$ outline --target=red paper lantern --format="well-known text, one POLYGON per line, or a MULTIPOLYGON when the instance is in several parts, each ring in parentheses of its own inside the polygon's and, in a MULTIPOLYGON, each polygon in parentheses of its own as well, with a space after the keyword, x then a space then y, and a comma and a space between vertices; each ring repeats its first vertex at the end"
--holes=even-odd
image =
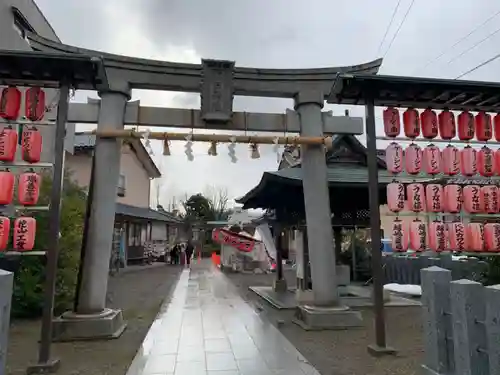
POLYGON ((444 211, 451 213, 457 213, 461 212, 462 206, 462 190, 460 186, 455 184, 451 184, 445 186, 443 190, 444 196, 444 211))
POLYGON ((498 188, 494 185, 487 185, 482 187, 481 188, 481 192, 483 200, 484 212, 491 214, 498 213, 499 209, 499 193, 498 188))
POLYGON ((15 177, 13 173, 7 170, 8 171, 0 171, 0 205, 6 205, 11 204, 13 199, 14 189, 15 177))
POLYGON ((22 142, 22 154, 23 160, 29 163, 36 163, 41 160, 42 144, 42 137, 40 132, 35 128, 31 128, 23 131, 22 142))
POLYGON ((444 110, 439 114, 438 118, 439 130, 441 138, 446 140, 450 140, 456 136, 456 131, 455 118, 453 113, 448 110, 444 110))
POLYGON ((498 175, 500 175, 500 149, 498 149, 494 151, 495 167, 495 173, 498 175))
POLYGON ((401 183, 394 182, 387 185, 387 197, 388 207, 391 212, 398 212, 402 211, 405 207, 405 202, 404 185, 401 183))
POLYGON ((470 251, 482 252, 484 249, 484 242, 485 236, 484 229, 484 225, 480 223, 469 223, 466 227, 466 235, 468 242, 467 246, 470 251))
POLYGON ((467 141, 473 139, 475 134, 475 124, 474 117, 469 111, 464 111, 457 117, 458 125, 458 136, 460 140, 467 141))
POLYGON ((36 220, 31 217, 20 217, 15 220, 14 225, 14 248, 18 251, 29 251, 33 249, 35 240, 36 230, 36 220))
POLYGON ((423 137, 427 139, 431 139, 435 138, 438 134, 438 122, 436 112, 429 108, 428 108, 422 112, 420 116, 421 122, 422 133, 423 137))
POLYGON ((397 137, 400 133, 401 128, 400 123, 399 110, 393 107, 387 107, 383 112, 384 131, 387 137, 397 137))
POLYGON ((424 188, 423 184, 417 183, 407 184, 407 189, 408 205, 410 210, 414 212, 420 212, 424 210, 425 195, 424 188))
POLYGON ((410 223, 410 247, 414 250, 418 252, 425 251, 427 246, 427 227, 425 223, 417 219, 410 223))
POLYGON ((480 175, 486 177, 490 177, 494 175, 496 170, 496 163, 494 151, 487 147, 488 146, 483 146, 477 154, 477 169, 480 175))
POLYGON ((19 177, 18 190, 18 200, 20 204, 27 206, 35 205, 38 201, 40 188, 41 179, 40 175, 30 172, 21 174, 19 177))
POLYGON ((441 173, 441 153, 440 149, 436 146, 431 144, 426 147, 423 152, 424 169, 428 174, 435 175, 441 173))
POLYGON ((411 143, 405 150, 405 162, 406 172, 411 175, 415 175, 420 173, 422 165, 422 155, 423 157, 422 149, 418 145, 411 143))
POLYGON ((482 111, 477 114, 475 118, 476 130, 476 138, 480 141, 489 141, 492 137, 492 132, 493 134, 492 127, 491 116, 487 113, 482 111))
POLYGON ((477 172, 477 155, 476 150, 469 146, 468 146, 460 151, 460 159, 461 173, 465 176, 474 176, 477 172))
POLYGON ((32 121, 38 121, 42 120, 45 113, 45 91, 40 87, 31 87, 25 91, 25 112, 26 118, 32 121))
POLYGON ((8 162, 12 162, 15 158, 16 151, 17 147, 18 139, 17 131, 9 127, 4 127, 0 132, 0 161, 8 162))
POLYGON ((404 132, 406 137, 415 138, 419 136, 420 132, 420 122, 419 115, 417 110, 412 108, 408 108, 403 114, 404 132))
POLYGON ((460 170, 460 154, 459 149, 449 144, 442 152, 442 164, 443 174, 451 176, 458 174, 460 170))
POLYGON ((500 114, 498 114, 493 118, 494 136, 496 141, 499 142, 500 142, 500 114))
POLYGON ((427 212, 442 212, 444 208, 444 198, 443 187, 438 184, 427 184, 425 188, 426 208, 427 212))
POLYGON ((485 247, 487 251, 492 252, 500 252, 500 223, 488 223, 484 225, 484 229, 485 247))
POLYGON ((5 251, 7 248, 9 240, 10 232, 10 219, 6 217, 0 217, 0 251, 5 251))
POLYGON ((434 221, 429 224, 429 248, 436 252, 440 252, 446 250, 446 237, 445 226, 443 222, 438 221, 434 221))
POLYGON ((481 193, 480 187, 476 185, 468 185, 463 188, 463 202, 464 208, 467 212, 472 213, 478 213, 484 211, 484 204, 483 197, 481 193))
POLYGON ((393 223, 392 236, 392 247, 393 251, 398 252, 405 252, 408 250, 409 242, 409 234, 408 225, 399 219, 395 219, 393 223))
POLYGON ((464 224, 461 222, 456 222, 449 224, 449 237, 450 249, 453 251, 466 251, 468 242, 467 239, 467 235, 464 224))
POLYGON ((10 86, 12 87, 5 87, 2 91, 0 102, 0 117, 9 120, 15 120, 19 117, 21 102, 21 91, 16 87, 10 86))
POLYGON ((400 144, 393 142, 386 148, 386 165, 388 171, 394 174, 398 174, 402 172, 403 168, 403 150, 400 144))

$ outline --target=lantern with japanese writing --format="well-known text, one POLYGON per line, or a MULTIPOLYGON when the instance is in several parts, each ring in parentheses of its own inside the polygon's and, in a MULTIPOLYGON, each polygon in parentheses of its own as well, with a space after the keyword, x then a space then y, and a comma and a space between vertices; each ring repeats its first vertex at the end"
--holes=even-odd
POLYGON ((18 189, 18 200, 20 204, 27 206, 36 205, 38 201, 40 188, 41 178, 38 174, 31 172, 23 173, 19 176, 18 189))
POLYGON ((420 173, 422 164, 422 150, 417 144, 411 143, 405 150, 405 162, 406 172, 411 175, 415 175, 420 173))
POLYGON ((13 199, 14 189, 15 177, 13 173, 7 170, 3 171, 0 171, 0 205, 6 205, 11 204, 13 199))
POLYGON ((0 132, 0 161, 7 162, 12 162, 15 158, 16 151, 17 147, 18 139, 17 131, 9 127, 4 127, 0 132))
POLYGON ((0 117, 9 120, 16 120, 19 116, 20 109, 21 105, 21 91, 17 87, 11 86, 12 87, 7 87, 2 90, 0 102, 0 117))
POLYGON ((428 232, 429 230, 429 248, 436 252, 440 252, 445 250, 446 246, 446 239, 445 226, 443 222, 439 221, 434 221, 429 224, 428 232))
POLYGON ((484 230, 485 246, 486 250, 490 252, 500 252, 500 223, 486 223, 484 226, 484 230))
POLYGON ((495 174, 500 175, 500 149, 498 149, 494 151, 494 155, 495 163, 494 161, 495 167, 495 174))
POLYGON ((473 114, 468 111, 464 111, 457 117, 458 127, 458 138, 463 141, 468 141, 474 138, 475 132, 475 123, 473 114))
POLYGON ((399 219, 395 219, 393 223, 392 236, 392 247, 393 251, 398 252, 405 252, 408 250, 409 242, 409 234, 408 225, 404 222, 399 219))
POLYGON ((42 138, 41 134, 35 127, 23 131, 22 140, 22 156, 23 160, 29 163, 35 163, 39 162, 41 158, 42 146, 42 138))
POLYGON ((444 211, 451 213, 457 213, 461 212, 462 206, 462 190, 460 186, 455 184, 451 184, 445 186, 443 190, 444 196, 444 211))
POLYGON ((483 211, 484 202, 483 201, 483 197, 481 193, 480 187, 476 185, 468 185, 463 188, 463 205, 465 210, 470 213, 478 213, 483 211))
POLYGON ((481 192, 484 212, 491 214, 498 213, 499 209, 499 193, 498 188, 494 185, 487 185, 480 188, 481 192))
POLYGON ((406 137, 411 138, 415 138, 419 136, 420 132, 420 120, 419 115, 417 110, 412 108, 408 108, 403 114, 404 132, 406 137))
POLYGON ((7 248, 9 242, 10 230, 10 219, 7 217, 0 217, 0 251, 5 251, 7 248))
POLYGON ((441 153, 440 149, 436 146, 431 144, 426 147, 423 152, 423 157, 424 169, 426 173, 433 175, 439 174, 441 171, 441 153))
POLYGON ((20 251, 31 251, 34 247, 36 231, 36 219, 29 217, 20 217, 15 220, 14 225, 14 233, 13 246, 15 250, 20 251))
POLYGON ((422 136, 427 139, 431 139, 435 138, 438 134, 438 122, 436 112, 431 109, 432 108, 428 108, 422 112, 420 116, 421 124, 422 136))
POLYGON ((466 236, 468 241, 467 248, 471 251, 480 252, 484 250, 484 225, 480 223, 468 223, 466 227, 466 236))
POLYGON ((494 153, 491 149, 484 145, 477 153, 477 169, 479 174, 485 177, 490 177, 494 175, 496 171, 496 162, 494 153))
POLYGON ((387 107, 383 112, 384 131, 387 137, 397 137, 400 133, 400 121, 399 112, 397 108, 391 107, 387 107))
POLYGON ((492 127, 491 116, 483 111, 482 111, 477 114, 475 118, 476 132, 476 138, 480 141, 489 141, 492 137, 492 127))
POLYGON ((386 163, 388 171, 394 174, 398 174, 402 172, 403 168, 403 150, 400 144, 393 142, 386 148, 386 163))
POLYGON ((42 120, 45 113, 45 91, 40 87, 31 87, 25 91, 25 116, 31 121, 38 121, 42 120))
POLYGON ((496 141, 499 142, 500 142, 500 114, 497 114, 493 119, 494 136, 496 141))
POLYGON ((465 251, 467 247, 467 235, 464 224, 461 222, 454 222, 449 224, 448 229, 449 227, 449 239, 450 247, 452 251, 465 251))
POLYGON ((445 110, 440 113, 438 117, 439 131, 441 138, 446 140, 450 140, 456 136, 456 131, 455 118, 453 113, 448 110, 445 110))
POLYGON ((425 188, 426 210, 429 212, 442 212, 444 208, 443 187, 439 184, 427 184, 425 188))
POLYGON ((449 144, 442 152, 442 169, 444 174, 450 176, 458 174, 460 170, 460 154, 459 149, 449 144))
POLYGON ((465 176, 474 176, 477 172, 477 154, 476 150, 469 146, 467 146, 460 151, 460 161, 461 173, 465 176))
POLYGON ((417 183, 412 183, 407 185, 408 208, 414 212, 420 212, 424 210, 425 195, 424 188, 423 184, 417 183))
POLYGON ((427 240, 427 228, 426 224, 418 219, 416 219, 410 223, 410 247, 414 250, 420 252, 426 250, 427 240))
POLYGON ((405 203, 404 184, 396 182, 393 182, 387 185, 387 199, 389 210, 392 212, 398 212, 402 211, 405 207, 405 203))

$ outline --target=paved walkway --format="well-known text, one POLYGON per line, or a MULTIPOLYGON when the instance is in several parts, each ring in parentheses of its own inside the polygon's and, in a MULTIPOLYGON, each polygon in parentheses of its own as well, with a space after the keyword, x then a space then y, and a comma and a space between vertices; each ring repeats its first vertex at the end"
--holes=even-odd
POLYGON ((239 295, 228 279, 218 270, 205 263, 194 265, 192 270, 183 271, 170 302, 165 304, 151 327, 129 370, 126 375, 320 375, 278 330, 268 322, 262 320, 258 315, 239 295))

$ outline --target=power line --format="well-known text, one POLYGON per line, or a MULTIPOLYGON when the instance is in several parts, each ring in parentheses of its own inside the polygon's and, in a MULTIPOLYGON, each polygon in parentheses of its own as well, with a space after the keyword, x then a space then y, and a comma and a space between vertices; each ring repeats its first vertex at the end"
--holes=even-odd
POLYGON ((461 57, 477 47, 489 39, 493 36, 500 32, 500 27, 493 32, 488 35, 484 38, 475 44, 458 55, 447 62, 446 65, 449 65, 457 60, 461 57))
POLYGON ((379 54, 383 44, 384 43, 391 26, 392 26, 396 14, 398 10, 401 3, 401 0, 398 0, 396 7, 395 7, 390 20, 389 24, 388 24, 383 37, 378 48, 376 57, 378 57, 379 54))
POLYGON ((410 12, 415 2, 415 0, 412 0, 399 26, 390 42, 388 47, 384 55, 383 54, 384 59, 385 57, 391 48, 393 43, 398 35, 410 12))
POLYGON ((455 78, 454 79, 456 80, 465 76, 477 70, 500 58, 500 53, 496 55, 480 64, 469 70, 461 74, 455 78))
POLYGON ((446 49, 440 54, 434 58, 428 61, 426 64, 419 68, 414 71, 414 74, 426 68, 433 63, 439 60, 440 59, 455 47, 461 43, 476 32, 494 18, 500 14, 500 10, 496 12, 496 13, 489 17, 479 25, 476 27, 466 35, 461 38, 455 42, 452 46, 446 49))

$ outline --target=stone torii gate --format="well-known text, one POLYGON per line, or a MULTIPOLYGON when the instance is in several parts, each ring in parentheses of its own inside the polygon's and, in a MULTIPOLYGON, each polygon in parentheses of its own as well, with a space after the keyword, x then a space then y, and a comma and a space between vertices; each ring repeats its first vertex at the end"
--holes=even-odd
MULTIPOLYGON (((340 116, 332 116, 331 112, 322 112, 322 108, 338 73, 353 73, 376 74, 381 64, 381 59, 355 66, 314 69, 268 69, 238 68, 232 61, 202 60, 202 64, 187 64, 166 62, 127 57, 78 48, 53 42, 35 35, 29 35, 28 39, 34 49, 39 51, 87 55, 102 59, 109 85, 98 92, 102 100, 86 103, 71 103, 67 121, 79 123, 97 123, 97 130, 122 130, 125 124, 154 127, 175 127, 266 132, 297 132, 304 136, 321 136, 325 133, 363 134, 363 119, 340 116), (192 110, 146 107, 140 106, 138 102, 129 102, 132 89, 140 89, 197 92, 201 93, 201 110, 192 110), (234 113, 232 107, 233 95, 294 98, 294 110, 284 114, 234 113)), ((105 305, 115 209, 115 199, 120 163, 120 142, 115 139, 98 138, 95 150, 95 177, 85 260, 77 311, 65 313, 54 324, 55 336, 64 339, 99 337, 116 337, 124 330, 124 324, 121 312, 107 309, 105 305)), ((313 304, 306 310, 319 318, 318 324, 332 327, 332 320, 345 327, 357 324, 358 315, 340 306, 335 273, 335 260, 324 148, 320 146, 306 146, 302 152, 303 185, 313 285, 313 304)))

